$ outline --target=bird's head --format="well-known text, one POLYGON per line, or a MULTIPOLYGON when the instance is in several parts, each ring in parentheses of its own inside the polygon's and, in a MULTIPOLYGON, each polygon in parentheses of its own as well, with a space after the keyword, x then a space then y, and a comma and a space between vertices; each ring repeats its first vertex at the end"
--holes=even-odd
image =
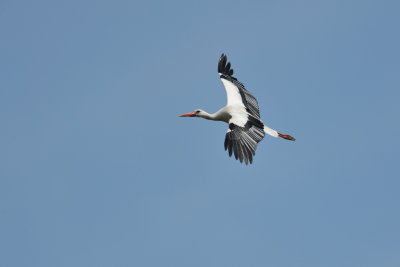
POLYGON ((183 114, 178 117, 203 117, 201 116, 205 114, 205 112, 204 111, 200 109, 198 109, 194 110, 193 112, 191 112, 184 114, 183 114))

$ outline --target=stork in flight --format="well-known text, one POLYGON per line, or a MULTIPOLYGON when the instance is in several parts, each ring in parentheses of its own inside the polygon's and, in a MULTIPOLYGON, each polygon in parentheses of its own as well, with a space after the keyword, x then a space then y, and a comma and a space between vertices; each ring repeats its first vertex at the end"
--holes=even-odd
POLYGON ((289 135, 280 133, 275 130, 268 127, 261 121, 260 116, 258 103, 256 99, 250 92, 245 89, 244 85, 237 80, 233 75, 230 62, 227 62, 227 56, 222 54, 219 60, 218 67, 218 72, 221 80, 225 88, 227 96, 227 105, 215 113, 210 114, 200 109, 179 116, 182 117, 200 117, 210 120, 227 122, 229 124, 229 128, 226 134, 224 144, 225 150, 228 150, 230 156, 234 155, 237 161, 239 159, 242 164, 243 160, 246 164, 253 162, 253 158, 257 145, 263 138, 265 133, 275 137, 280 137, 288 140, 295 141, 295 138, 289 135))

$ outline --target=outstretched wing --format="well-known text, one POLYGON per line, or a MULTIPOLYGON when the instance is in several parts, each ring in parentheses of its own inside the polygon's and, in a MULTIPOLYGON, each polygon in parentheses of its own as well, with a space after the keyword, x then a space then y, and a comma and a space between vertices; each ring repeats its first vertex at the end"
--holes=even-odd
POLYGON ((247 166, 248 162, 252 163, 258 143, 263 139, 264 135, 264 125, 257 119, 253 118, 249 115, 249 119, 243 128, 235 124, 230 121, 228 131, 226 134, 224 145, 226 151, 227 149, 230 157, 233 153, 236 160, 240 160, 241 164, 244 160, 247 166))
POLYGON ((220 76, 222 82, 226 90, 227 98, 227 106, 232 105, 238 105, 244 107, 248 113, 255 117, 256 119, 260 119, 259 107, 256 99, 250 92, 246 90, 243 84, 239 82, 236 78, 232 76, 233 74, 233 68, 232 70, 230 62, 227 62, 227 55, 222 54, 219 60, 218 67, 218 72, 220 76))

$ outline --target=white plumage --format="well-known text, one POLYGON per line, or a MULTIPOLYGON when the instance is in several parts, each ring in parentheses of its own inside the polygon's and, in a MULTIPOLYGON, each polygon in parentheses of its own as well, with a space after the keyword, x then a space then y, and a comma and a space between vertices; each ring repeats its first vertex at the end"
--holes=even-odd
POLYGON ((218 73, 225 88, 227 96, 227 105, 215 113, 210 114, 200 109, 181 115, 181 117, 199 117, 211 120, 227 122, 229 126, 225 139, 224 145, 230 156, 234 154, 235 158, 247 164, 253 162, 253 157, 255 154, 257 144, 264 138, 264 132, 274 137, 281 137, 288 140, 296 140, 292 136, 280 133, 264 125, 260 118, 258 102, 250 92, 245 89, 244 85, 237 80, 233 75, 230 62, 227 62, 227 58, 223 53, 219 59, 218 68, 218 73))

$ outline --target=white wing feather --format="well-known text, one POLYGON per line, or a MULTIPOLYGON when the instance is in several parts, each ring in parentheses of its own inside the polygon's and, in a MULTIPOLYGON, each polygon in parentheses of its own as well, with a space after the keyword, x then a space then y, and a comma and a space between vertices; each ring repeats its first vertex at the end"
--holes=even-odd
POLYGON ((238 87, 231 82, 225 79, 221 78, 221 80, 225 88, 227 97, 227 106, 240 106, 244 108, 245 109, 238 87))

